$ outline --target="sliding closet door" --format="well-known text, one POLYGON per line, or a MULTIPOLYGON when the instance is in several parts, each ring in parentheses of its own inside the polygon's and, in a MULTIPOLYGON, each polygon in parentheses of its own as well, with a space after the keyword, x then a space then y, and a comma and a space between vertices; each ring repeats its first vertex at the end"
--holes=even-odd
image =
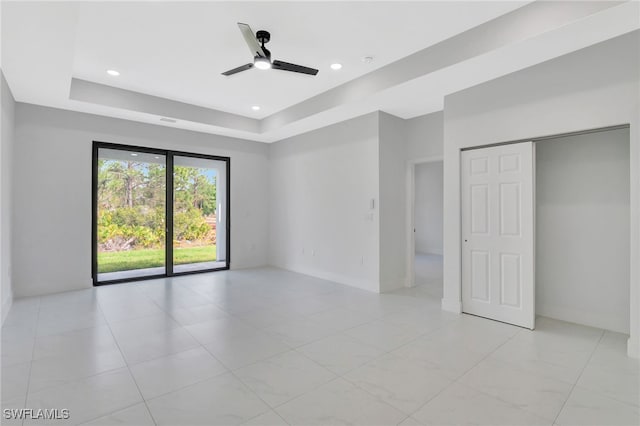
POLYGON ((173 208, 172 247, 173 273, 175 274, 224 268, 227 266, 227 161, 182 155, 173 155, 173 208))
POLYGON ((462 307, 464 312, 533 329, 535 324, 534 241, 533 142, 526 142, 464 151, 461 156, 462 242, 462 307))
POLYGON ((93 152, 97 157, 94 167, 94 219, 96 228, 94 232, 94 280, 98 283, 154 276, 164 276, 166 272, 166 172, 166 156, 158 152, 122 149, 98 148, 93 152))

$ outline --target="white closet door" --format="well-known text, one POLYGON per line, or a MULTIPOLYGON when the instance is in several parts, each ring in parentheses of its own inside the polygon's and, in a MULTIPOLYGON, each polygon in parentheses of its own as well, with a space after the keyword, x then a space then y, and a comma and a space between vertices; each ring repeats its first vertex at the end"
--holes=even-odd
POLYGON ((463 151, 461 156, 462 238, 462 306, 464 312, 532 329, 535 323, 534 254, 534 155, 532 142, 520 143, 463 151))

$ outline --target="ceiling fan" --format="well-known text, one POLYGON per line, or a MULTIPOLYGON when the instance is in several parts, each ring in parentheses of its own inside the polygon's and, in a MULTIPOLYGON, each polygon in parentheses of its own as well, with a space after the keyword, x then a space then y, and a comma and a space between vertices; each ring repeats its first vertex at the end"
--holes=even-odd
POLYGON ((279 70, 301 73, 303 74, 316 75, 319 70, 278 60, 271 61, 271 52, 263 45, 270 41, 270 33, 263 30, 258 31, 255 36, 249 25, 242 23, 237 24, 254 58, 253 63, 249 63, 227 71, 222 73, 222 75, 229 76, 250 69, 254 67, 263 70, 271 68, 279 70))

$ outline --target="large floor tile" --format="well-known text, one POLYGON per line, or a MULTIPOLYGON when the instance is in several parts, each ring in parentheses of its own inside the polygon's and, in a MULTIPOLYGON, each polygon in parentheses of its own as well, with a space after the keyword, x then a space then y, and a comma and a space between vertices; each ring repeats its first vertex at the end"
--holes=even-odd
POLYGON ((363 343, 385 351, 391 351, 419 337, 421 333, 413 327, 409 329, 388 323, 381 320, 377 320, 345 331, 344 333, 363 343))
POLYGON ((35 339, 37 330, 37 321, 32 322, 18 322, 11 325, 6 324, 2 326, 2 339, 3 343, 6 341, 14 341, 28 339, 35 339))
POLYGON ((549 420, 555 419, 571 391, 572 385, 561 381, 527 372, 501 360, 494 358, 488 358, 476 366, 468 373, 460 379, 462 383, 507 402, 514 404, 527 411, 549 420))
POLYGON ((274 411, 270 409, 270 411, 255 417, 242 424, 244 425, 249 426, 288 426, 289 424, 280 416, 274 411))
POLYGON ((271 407, 275 407, 300 395, 336 377, 333 373, 322 367, 313 361, 294 351, 289 351, 237 370, 235 374, 264 401, 268 403, 271 407))
POLYGON ((405 418, 402 422, 397 425, 401 426, 426 426, 424 425, 423 425, 415 419, 413 417, 409 416, 410 417, 405 418))
POLYGON ((35 342, 33 350, 33 357, 35 360, 47 357, 60 356, 71 356, 81 354, 90 354, 108 351, 118 350, 118 347, 110 329, 107 325, 97 327, 70 331, 53 335, 38 337, 35 342))
POLYGON ((268 307, 253 310, 234 315, 238 318, 254 327, 262 329, 275 325, 296 320, 301 319, 301 316, 281 310, 276 307, 268 307))
POLYGON ((18 326, 34 327, 37 325, 37 321, 39 310, 39 305, 40 301, 39 298, 19 298, 14 300, 12 306, 3 323, 3 327, 18 326))
POLYGON ((405 418, 406 414, 383 402, 379 399, 342 379, 339 378, 319 388, 276 408, 276 412, 282 416, 289 424, 296 425, 379 425, 383 426, 397 424, 405 418))
POLYGON ((340 331, 352 328, 373 321, 378 317, 364 313, 339 307, 333 309, 309 315, 308 318, 321 324, 326 327, 336 331, 340 331))
POLYGON ((263 413, 269 412, 269 407, 244 385, 230 373, 227 373, 154 399, 148 402, 148 406, 154 419, 158 425, 235 425, 243 423, 263 413))
MULTIPOLYGON (((79 424, 103 416, 132 405, 143 400, 128 369, 124 368, 68 383, 60 386, 29 394, 27 400, 26 406, 33 409, 46 408, 68 408, 70 416, 68 420, 56 420, 56 424, 79 424)), ((30 424, 45 424, 49 422, 33 420, 34 421, 25 421, 25 425, 30 424)))
POLYGON ((461 318, 458 314, 454 314, 440 310, 439 307, 432 307, 430 310, 428 306, 423 306, 417 309, 408 309, 385 316, 384 321, 390 324, 406 328, 414 329, 422 334, 431 332, 461 318))
POLYGON ((631 358, 626 355, 627 336, 618 333, 606 332, 601 341, 579 379, 577 385, 583 388, 595 391, 617 400, 640 406, 640 360, 631 358))
POLYGON ((3 396, 0 406, 1 411, 2 419, 0 423, 4 426, 9 426, 22 425, 22 418, 18 412, 25 407, 26 394, 25 396, 11 398, 5 399, 3 396), (8 412, 5 410, 9 410, 8 412))
POLYGON ((226 371, 223 365, 201 346, 190 350, 133 365, 130 369, 143 396, 147 400, 215 376, 226 371))
POLYGON ((619 401, 630 403, 640 407, 640 363, 632 359, 628 359, 618 363, 603 363, 595 361, 589 363, 584 370, 577 383, 580 387, 601 393, 619 401))
POLYGON ((452 344, 448 342, 440 342, 429 338, 429 336, 423 336, 407 344, 392 352, 393 354, 420 362, 424 363, 430 369, 438 372, 452 379, 457 379, 476 365, 487 356, 483 353, 468 349, 462 349, 459 344, 452 344))
POLYGON ((229 369, 237 369, 273 356, 290 350, 290 347, 274 336, 259 332, 255 332, 245 336, 221 338, 204 346, 205 348, 219 360, 229 369))
POLYGON ((492 352, 512 338, 523 329, 518 327, 470 315, 462 314, 458 320, 453 321, 434 331, 425 335, 425 339, 431 340, 437 345, 442 345, 450 347, 457 347, 463 351, 469 351, 477 353, 488 354, 492 352))
POLYGON ((9 367, 2 369, 1 382, 1 394, 2 400, 18 398, 23 398, 26 394, 28 387, 29 376, 31 367, 31 362, 22 362, 24 363, 15 364, 9 367))
POLYGON ((32 361, 31 371, 29 383, 29 392, 36 392, 54 386, 58 386, 70 381, 80 379, 127 366, 119 349, 115 348, 112 350, 96 351, 92 353, 82 352, 75 354, 68 354, 56 356, 45 357, 32 361))
POLYGON ((408 415, 411 414, 453 382, 440 373, 430 368, 428 364, 414 359, 405 358, 395 355, 389 354, 383 357, 370 362, 344 376, 346 379, 391 405, 401 410, 408 415))
POLYGON ((3 334, 0 347, 1 355, 1 365, 3 369, 5 369, 17 364, 23 363, 31 360, 33 355, 33 351, 35 340, 33 337, 8 337, 3 334))
POLYGON ((164 312, 160 307, 147 297, 143 295, 138 294, 134 297, 124 299, 112 300, 104 303, 100 303, 101 310, 104 316, 109 323, 115 323, 150 316, 163 314, 164 312))
POLYGON ((336 331, 318 322, 304 318, 304 319, 289 321, 266 328, 265 331, 277 337, 291 347, 297 347, 323 338, 335 333, 336 331))
POLYGON ((336 334, 312 343, 297 348, 297 350, 309 358, 338 375, 342 375, 384 354, 383 350, 364 344, 349 336, 344 334, 336 334))
POLYGON ((544 419, 510 404, 470 388, 466 386, 454 383, 412 415, 420 424, 427 426, 464 425, 509 426, 524 425, 539 426, 552 424, 552 420, 544 419))
POLYGON ((172 309, 167 311, 167 312, 175 321, 184 326, 205 322, 222 318, 228 318, 229 316, 227 313, 213 304, 206 304, 203 305, 192 307, 172 309))
POLYGON ((83 425, 100 426, 112 426, 116 425, 129 426, 154 426, 155 424, 145 404, 143 403, 139 403, 132 406, 115 412, 83 424, 83 425))
POLYGON ((81 310, 69 310, 64 307, 62 307, 56 311, 52 311, 48 314, 40 313, 38 319, 37 332, 37 336, 44 336, 76 330, 84 329, 101 326, 106 324, 103 314, 98 310, 91 310, 87 311, 81 310))
POLYGON ((528 372, 574 384, 578 379, 582 371, 586 365, 594 348, 586 350, 570 347, 566 342, 561 345, 552 345, 524 343, 516 339, 512 339, 497 349, 492 356, 503 361, 508 362, 528 372))
POLYGON ((556 424, 563 426, 588 426, 586 425, 599 426, 603 425, 612 426, 636 426, 640 424, 640 408, 611 399, 599 393, 576 387, 571 394, 560 414, 556 420, 556 424))
POLYGON ((158 314, 116 322, 109 325, 115 338, 119 342, 123 340, 142 338, 154 333, 161 333, 171 329, 182 327, 168 315, 163 312, 158 314))
POLYGON ((204 345, 210 344, 220 340, 252 336, 259 331, 238 318, 230 317, 225 317, 190 325, 185 327, 194 338, 199 342, 204 345))
POLYGON ((163 332, 150 333, 142 336, 134 337, 118 340, 118 344, 127 363, 131 365, 156 358, 180 352, 200 346, 200 344, 183 327, 167 329, 163 332))

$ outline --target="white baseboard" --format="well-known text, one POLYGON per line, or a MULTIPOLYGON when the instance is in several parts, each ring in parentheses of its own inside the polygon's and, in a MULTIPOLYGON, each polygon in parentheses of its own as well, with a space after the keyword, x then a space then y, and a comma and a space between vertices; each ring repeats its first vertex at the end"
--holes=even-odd
POLYGON ((448 300, 443 298, 441 302, 441 306, 442 310, 455 313, 462 313, 461 302, 458 300, 448 300))
POLYGON ((627 353, 629 357, 634 358, 640 358, 640 337, 638 336, 630 336, 627 342, 627 353))
POLYGON ((536 315, 542 316, 563 321, 579 324, 625 334, 629 334, 629 325, 628 318, 623 315, 601 314, 591 311, 579 309, 572 309, 565 306, 537 303, 536 306, 536 315))
POLYGON ((11 308, 13 300, 13 295, 11 291, 10 290, 8 296, 3 299, 1 310, 2 314, 1 323, 4 324, 4 322, 11 308))
POLYGON ((307 275, 326 280, 368 291, 379 293, 380 291, 380 287, 379 283, 355 278, 333 273, 331 272, 315 270, 309 268, 296 265, 270 265, 278 268, 307 275))

